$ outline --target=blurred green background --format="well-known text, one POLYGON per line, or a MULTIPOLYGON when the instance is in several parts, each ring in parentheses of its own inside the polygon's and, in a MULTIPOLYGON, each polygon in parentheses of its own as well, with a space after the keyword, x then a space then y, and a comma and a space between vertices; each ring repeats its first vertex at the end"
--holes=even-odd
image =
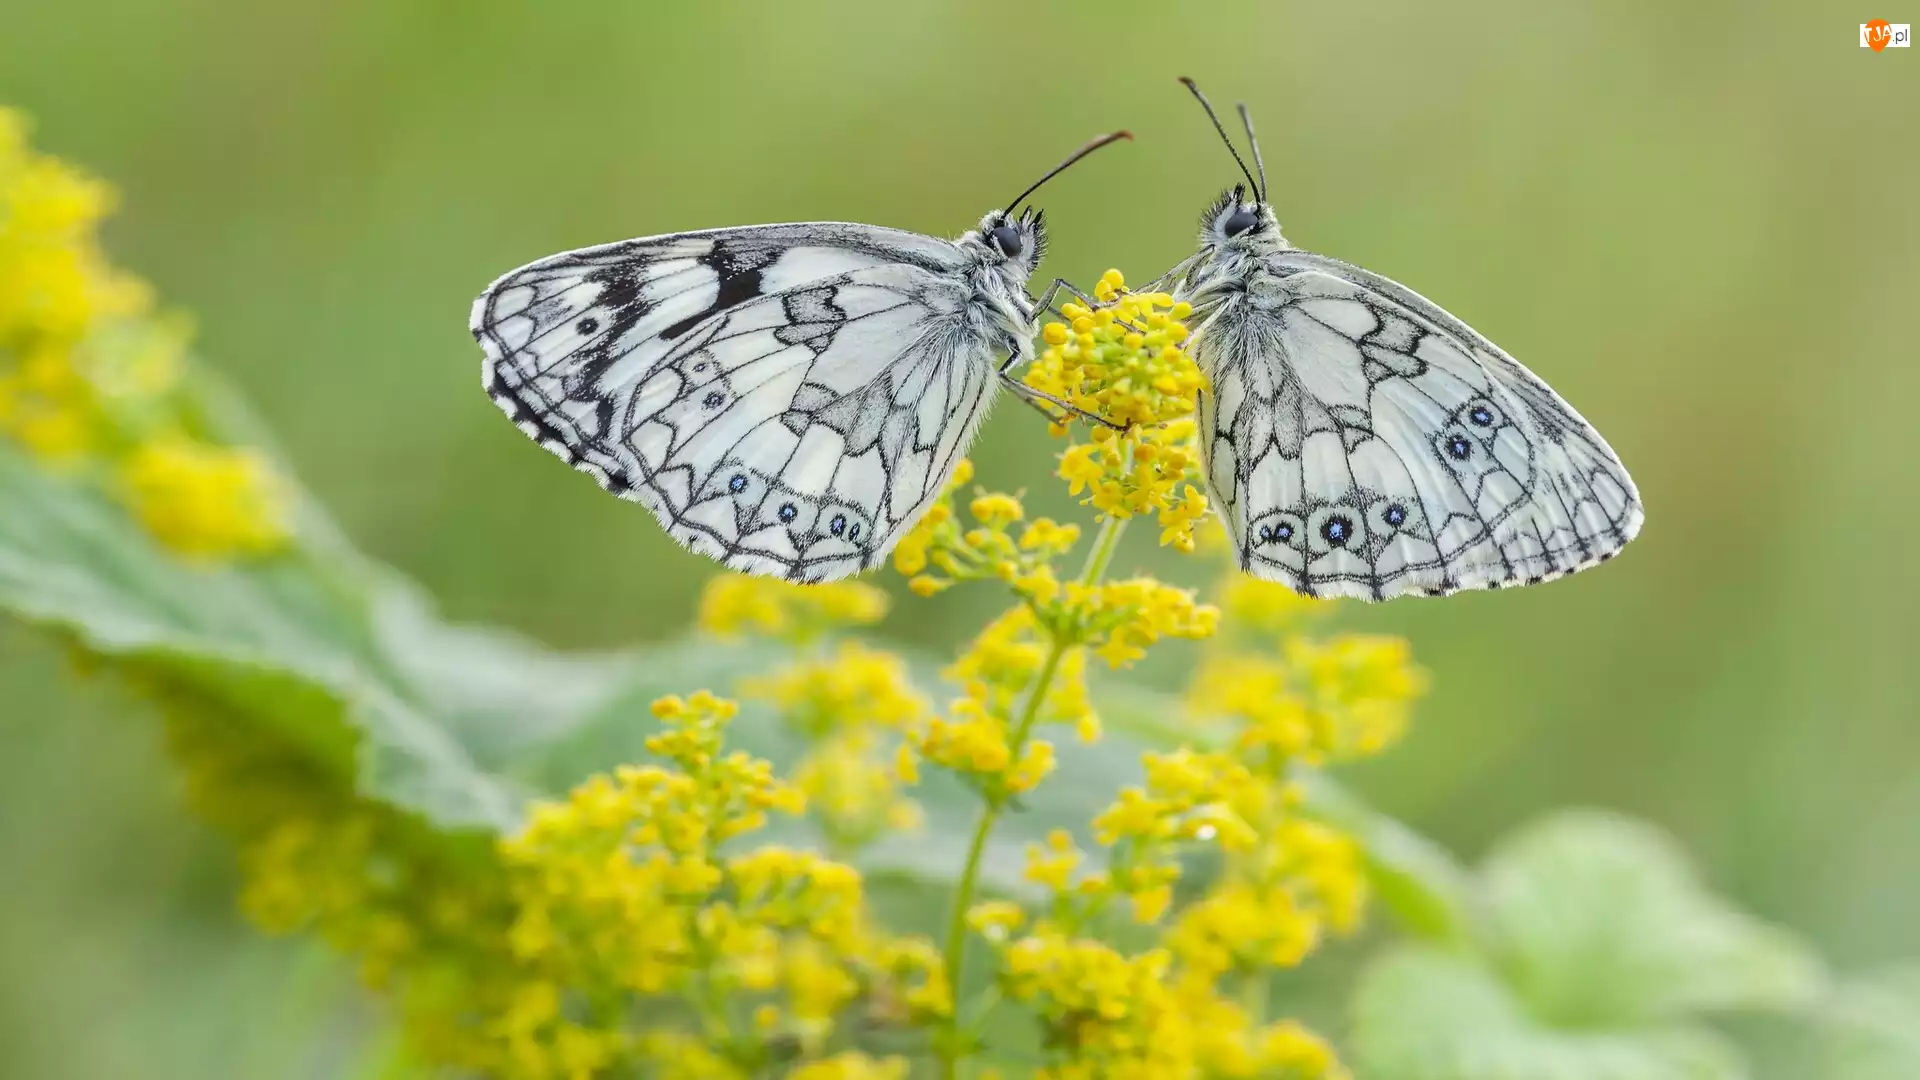
MULTIPOLYGON (((5 0, 0 3, 0 99, 36 117, 38 144, 113 180, 126 198, 108 236, 115 256, 199 319, 201 352, 253 397, 308 482, 366 549, 426 583, 453 617, 511 624, 562 646, 638 641, 676 633, 710 567, 675 548, 642 510, 610 499, 514 432, 480 393, 466 307, 497 273, 552 251, 641 234, 765 221, 847 218, 954 236, 1093 133, 1129 126, 1139 141, 1098 155, 1046 189, 1056 272, 1087 282, 1112 265, 1144 281, 1191 249, 1195 216, 1235 173, 1175 75, 1255 108, 1277 206, 1292 242, 1391 274, 1467 318, 1550 381, 1604 431, 1638 479, 1649 509, 1644 536, 1607 568, 1540 589, 1348 611, 1349 622, 1409 635, 1436 682, 1407 743, 1354 779, 1373 800, 1468 856, 1538 811, 1568 803, 1604 804, 1662 823, 1696 853, 1716 887, 1809 937, 1844 968, 1920 956, 1920 528, 1920 361, 1912 325, 1920 281, 1920 54, 1860 50, 1857 21, 1888 13, 1784 2, 1374 5, 1019 3, 686 4, 5 0)), ((14 627, 0 631, 0 1075, 27 1078, 337 1076, 366 1022, 342 974, 303 945, 259 940, 233 916, 227 852, 181 811, 154 726, 114 690, 67 673, 55 650, 14 627)), ((989 422, 974 454, 982 479, 1064 512, 1044 432, 1027 411, 1007 406, 989 422)), ((964 594, 900 608, 886 631, 937 648, 965 637, 993 600, 964 594)), ((1137 531, 1121 563, 1196 578, 1137 531)))

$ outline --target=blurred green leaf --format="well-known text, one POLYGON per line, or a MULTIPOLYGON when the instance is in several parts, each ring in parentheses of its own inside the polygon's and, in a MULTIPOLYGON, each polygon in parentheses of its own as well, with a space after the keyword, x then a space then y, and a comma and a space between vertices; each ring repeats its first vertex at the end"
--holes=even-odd
POLYGON ((1795 938, 1736 910, 1706 891, 1683 854, 1666 835, 1647 825, 1593 810, 1560 813, 1527 829, 1503 844, 1483 868, 1485 899, 1497 933, 1501 971, 1534 1013, 1557 1026, 1578 1028, 1626 1025, 1662 1020, 1698 1010, 1785 1007, 1803 1004, 1819 992, 1824 979, 1818 959, 1795 938))
POLYGON ((1825 1080, 1909 1080, 1920 1075, 1920 966, 1907 966, 1847 981, 1818 1013, 1827 1053, 1825 1080))
POLYGON ((1451 888, 1430 902, 1455 919, 1450 950, 1428 945, 1395 948, 1368 966, 1355 993, 1352 1041, 1364 1074, 1374 1080, 1707 1080, 1745 1076, 1745 1068, 1719 1035, 1689 1022, 1708 1010, 1800 1007, 1815 999, 1825 983, 1822 968, 1811 952, 1790 936, 1738 911, 1707 892, 1673 842, 1652 826, 1597 811, 1571 811, 1550 816, 1501 844, 1472 881, 1445 875, 1414 875, 1419 881, 1450 880, 1451 888), (1474 914, 1473 934, 1457 933, 1462 911, 1474 914))
POLYGON ((1350 1040, 1357 1074, 1371 1080, 1738 1080, 1747 1074, 1731 1048, 1713 1032, 1675 1024, 1623 1030, 1556 1030, 1533 1016, 1494 971, 1469 955, 1426 946, 1402 946, 1379 958, 1364 974, 1356 991, 1350 1040))
POLYGON ((408 588, 351 558, 318 558, 304 551, 232 565, 195 566, 158 547, 124 511, 88 484, 53 475, 0 442, 0 609, 68 636, 85 652, 175 693, 199 694, 263 723, 360 784, 360 789, 449 826, 501 826, 514 821, 522 795, 475 756, 556 726, 610 686, 619 665, 606 658, 564 659, 511 637, 448 627, 434 619, 408 588))

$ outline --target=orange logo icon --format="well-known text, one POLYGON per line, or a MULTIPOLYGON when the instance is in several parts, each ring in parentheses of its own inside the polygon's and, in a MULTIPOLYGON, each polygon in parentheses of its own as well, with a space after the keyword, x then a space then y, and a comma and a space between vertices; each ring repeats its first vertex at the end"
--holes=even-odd
POLYGON ((1875 19, 1865 24, 1865 44, 1876 52, 1883 51, 1892 39, 1892 27, 1887 21, 1875 19))

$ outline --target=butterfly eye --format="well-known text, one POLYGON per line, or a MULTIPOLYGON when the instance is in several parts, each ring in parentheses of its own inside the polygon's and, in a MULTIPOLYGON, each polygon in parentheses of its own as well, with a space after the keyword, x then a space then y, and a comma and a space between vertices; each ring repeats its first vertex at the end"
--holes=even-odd
POLYGON ((1259 216, 1255 210, 1244 208, 1240 208, 1226 218, 1221 226, 1223 234, 1229 238, 1248 232, 1259 224, 1259 216))
POLYGON ((1022 254, 1023 242, 1019 231, 1012 226, 1003 225, 992 229, 989 234, 993 246, 1005 256, 1014 257, 1022 254))

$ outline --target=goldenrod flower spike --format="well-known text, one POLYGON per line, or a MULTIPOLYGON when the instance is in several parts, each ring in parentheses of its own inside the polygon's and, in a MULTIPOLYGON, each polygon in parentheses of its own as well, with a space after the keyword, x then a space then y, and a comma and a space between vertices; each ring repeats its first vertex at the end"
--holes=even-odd
POLYGON ((156 541, 176 553, 203 562, 272 553, 290 541, 291 491, 260 455, 246 449, 221 447, 191 432, 182 408, 174 400, 189 332, 183 318, 154 316, 149 288, 110 266, 96 239, 97 227, 116 199, 108 186, 28 147, 24 118, 0 107, 0 437, 12 438, 45 466, 78 477, 107 478, 106 491, 122 500, 156 541))

